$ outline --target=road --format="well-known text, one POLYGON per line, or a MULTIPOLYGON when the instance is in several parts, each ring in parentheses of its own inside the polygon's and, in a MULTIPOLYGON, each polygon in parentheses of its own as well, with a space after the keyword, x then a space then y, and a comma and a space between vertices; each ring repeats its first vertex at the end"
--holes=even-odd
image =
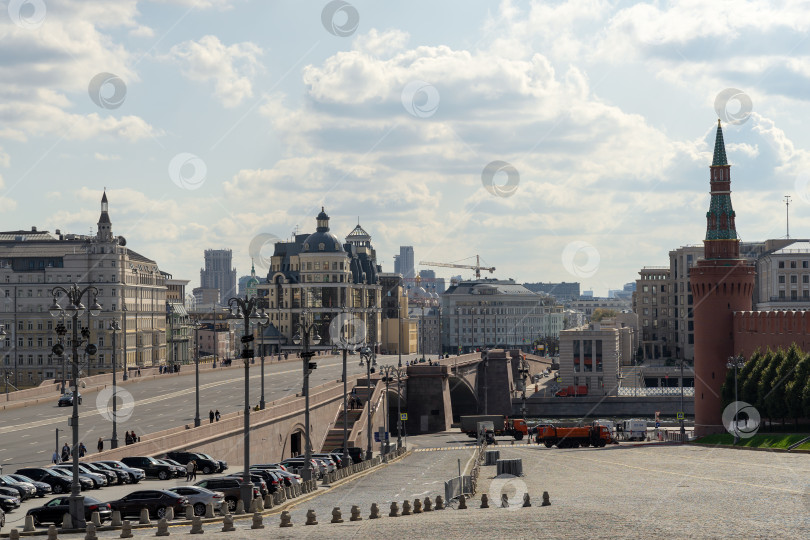
MULTIPOLYGON (((120 446, 124 446, 124 431, 134 431, 138 436, 193 422, 195 411, 194 373, 190 375, 170 375, 119 387, 118 437, 120 446)), ((55 402, 0 412, 0 464, 7 473, 22 467, 49 464, 56 442, 56 429, 59 429, 59 446, 72 440, 67 421, 72 412, 69 407, 58 407, 55 402)), ((244 409, 244 376, 241 368, 217 371, 207 371, 200 374, 200 413, 202 422, 208 422, 208 410, 218 409, 222 415, 244 409)), ((105 449, 109 449, 112 427, 106 396, 111 394, 110 389, 97 400, 102 391, 82 393, 82 404, 79 408, 80 420, 80 437, 90 453, 95 452, 98 438, 104 438, 105 449)), ((269 402, 301 391, 302 380, 301 367, 298 362, 268 363, 265 367, 265 399, 269 402)), ((309 376, 312 387, 341 378, 342 359, 338 357, 316 358, 319 367, 309 376)), ((257 404, 260 397, 260 366, 258 362, 250 370, 250 403, 257 404)), ((359 356, 349 356, 348 371, 350 375, 364 373, 366 369, 359 367, 359 356)), ((378 364, 396 364, 398 356, 377 356, 378 364)), ((411 358, 403 356, 403 362, 411 358)))

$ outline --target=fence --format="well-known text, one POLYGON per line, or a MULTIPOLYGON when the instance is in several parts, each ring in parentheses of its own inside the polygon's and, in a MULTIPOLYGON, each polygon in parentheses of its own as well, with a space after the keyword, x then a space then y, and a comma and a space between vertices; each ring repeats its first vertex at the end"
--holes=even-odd
MULTIPOLYGON (((636 388, 632 387, 620 387, 618 390, 618 396, 625 397, 669 396, 677 397, 681 395, 681 387, 640 387, 636 388)), ((686 397, 694 397, 694 387, 683 387, 683 395, 686 397)))
POLYGON ((486 452, 486 440, 481 445, 476 447, 473 457, 473 466, 470 475, 465 475, 453 478, 445 483, 445 500, 450 501, 458 498, 464 495, 474 495, 476 491, 478 479, 482 462, 486 452))

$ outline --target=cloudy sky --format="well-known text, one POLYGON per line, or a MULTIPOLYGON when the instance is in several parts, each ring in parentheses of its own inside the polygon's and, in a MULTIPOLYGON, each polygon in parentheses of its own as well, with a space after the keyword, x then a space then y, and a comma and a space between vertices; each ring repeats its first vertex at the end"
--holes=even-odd
POLYGON ((791 195, 791 236, 810 238, 810 132, 805 124, 810 116, 810 2, 797 0, 644 2, 583 0, 528 2, 454 1, 428 2, 213 0, 0 0, 0 230, 38 228, 83 233, 95 231, 102 188, 107 187, 114 233, 126 236, 130 247, 157 261, 162 269, 198 285, 203 248, 232 247, 239 276, 249 271, 251 253, 268 255, 268 239, 314 229, 314 215, 325 205, 335 234, 343 238, 359 221, 372 236, 383 270, 390 271, 399 245, 414 245, 417 260, 458 261, 477 254, 502 277, 525 281, 579 281, 598 295, 635 279, 641 266, 668 265, 668 250, 702 241, 708 204, 708 173, 718 116, 723 120, 740 236, 747 241, 786 236, 784 195, 791 195))

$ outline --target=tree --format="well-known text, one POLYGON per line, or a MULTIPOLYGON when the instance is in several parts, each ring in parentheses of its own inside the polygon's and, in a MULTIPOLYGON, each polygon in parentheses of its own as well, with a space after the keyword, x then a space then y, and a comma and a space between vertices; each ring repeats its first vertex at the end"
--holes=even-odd
POLYGON ((785 360, 786 356, 785 351, 780 348, 772 355, 771 360, 764 368, 761 373, 760 378, 757 384, 757 399, 755 405, 761 415, 766 415, 770 420, 774 420, 768 413, 767 407, 765 401, 766 397, 770 395, 774 387, 776 379, 776 374, 777 370, 785 360))
POLYGON ((787 398, 786 385, 790 380, 801 357, 799 349, 794 342, 786 353, 785 358, 776 369, 775 376, 770 385, 771 387, 764 399, 767 416, 774 419, 778 418, 782 420, 783 426, 785 417, 789 414, 789 411, 786 399, 787 398))
POLYGON ((790 378, 786 383, 785 388, 785 399, 788 410, 788 414, 793 418, 796 426, 798 429, 798 419, 803 416, 804 408, 802 402, 802 393, 807 382, 810 378, 810 355, 806 354, 802 354, 790 378))
POLYGON ((617 315, 617 311, 615 310, 603 308, 595 308, 591 316, 591 322, 598 322, 604 319, 609 319, 613 318, 617 315))
POLYGON ((769 349, 764 355, 760 355, 753 364, 750 371, 748 371, 745 377, 740 377, 738 382, 739 390, 738 400, 751 404, 755 404, 757 400, 757 390, 762 371, 771 361, 774 353, 769 349))

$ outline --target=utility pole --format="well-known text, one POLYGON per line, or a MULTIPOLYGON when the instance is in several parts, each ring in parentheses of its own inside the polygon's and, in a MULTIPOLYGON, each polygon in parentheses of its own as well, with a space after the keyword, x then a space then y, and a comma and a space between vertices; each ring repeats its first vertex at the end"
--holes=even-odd
POLYGON ((791 196, 789 195, 785 195, 786 213, 786 238, 788 239, 790 238, 789 231, 789 206, 791 198, 791 196))

